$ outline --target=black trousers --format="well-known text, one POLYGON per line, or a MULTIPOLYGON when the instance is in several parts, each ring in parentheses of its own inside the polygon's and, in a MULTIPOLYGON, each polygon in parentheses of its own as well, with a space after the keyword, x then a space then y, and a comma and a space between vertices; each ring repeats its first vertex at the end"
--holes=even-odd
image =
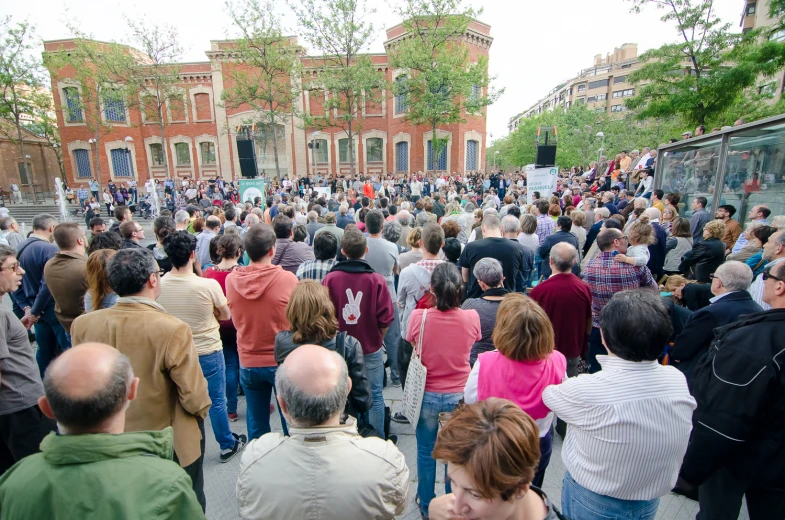
POLYGON ((601 366, 595 357, 598 355, 607 355, 607 350, 603 344, 601 336, 600 329, 596 327, 593 327, 590 336, 587 360, 589 364, 589 373, 595 373, 601 371, 601 366))
MULTIPOLYGON (((192 481, 192 487, 201 506, 204 512, 206 509, 206 498, 204 492, 204 478, 203 469, 205 450, 205 437, 204 420, 197 417, 197 420, 201 434, 201 438, 200 445, 201 453, 198 459, 191 464, 183 468, 192 481)), ((176 452, 174 456, 174 461, 179 463, 176 452)))
POLYGON ((401 338, 398 350, 398 362, 400 378, 401 377, 402 389, 405 385, 408 368, 413 352, 413 348, 412 344, 401 338))
POLYGON ((699 487, 699 499, 700 509, 695 520, 736 520, 739 515, 743 497, 745 497, 750 520, 782 520, 785 516, 785 490, 777 490, 764 488, 736 478, 727 468, 721 468, 699 487))
POLYGON ((56 422, 43 414, 37 405, 12 413, 0 416, 0 437, 3 441, 0 445, 0 476, 22 458, 40 451, 40 443, 49 433, 57 429, 56 422))

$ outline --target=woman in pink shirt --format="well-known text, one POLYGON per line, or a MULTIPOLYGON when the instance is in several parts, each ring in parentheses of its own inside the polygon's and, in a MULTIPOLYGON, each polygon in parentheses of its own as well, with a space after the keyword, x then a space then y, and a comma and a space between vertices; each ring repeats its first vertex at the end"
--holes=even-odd
POLYGON ((492 338, 497 350, 480 354, 471 371, 464 390, 465 403, 473 403, 495 397, 507 399, 515 403, 535 420, 540 432, 540 462, 531 485, 542 487, 545 471, 551 457, 553 412, 544 405, 541 394, 547 386, 561 383, 566 377, 566 357, 554 349, 555 339, 552 325, 546 313, 535 301, 521 293, 511 293, 504 297, 497 311, 496 324, 492 338))
MULTIPOLYGON (((419 420, 416 427, 418 482, 418 493, 421 512, 427 519, 429 502, 435 497, 436 461, 431 457, 437 435, 439 412, 452 412, 463 396, 463 390, 470 371, 469 357, 472 344, 482 338, 479 316, 475 310, 462 310, 463 286, 461 275, 456 266, 449 263, 442 263, 434 269, 431 278, 430 290, 436 297, 436 307, 427 310, 417 309, 411 312, 406 340, 417 347, 427 371, 426 383, 419 420), (420 330, 424 315, 425 323, 420 344, 420 330)), ((445 478, 446 494, 451 492, 449 484, 445 478)))

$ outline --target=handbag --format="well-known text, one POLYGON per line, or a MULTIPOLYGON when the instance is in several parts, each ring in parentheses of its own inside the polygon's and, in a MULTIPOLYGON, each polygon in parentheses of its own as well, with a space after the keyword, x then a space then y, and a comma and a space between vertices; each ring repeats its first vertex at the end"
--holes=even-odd
POLYGON ((404 387, 402 400, 403 410, 403 414, 408 418, 410 423, 415 430, 418 422, 421 410, 426 381, 427 369, 423 364, 421 358, 422 354, 424 329, 427 313, 427 308, 423 312, 418 340, 412 355, 407 372, 406 383, 404 387))

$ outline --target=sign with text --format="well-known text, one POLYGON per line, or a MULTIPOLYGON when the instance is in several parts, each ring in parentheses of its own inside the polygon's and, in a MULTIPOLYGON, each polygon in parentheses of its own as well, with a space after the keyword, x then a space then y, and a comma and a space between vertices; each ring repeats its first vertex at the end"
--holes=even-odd
POLYGON ((240 189, 240 198, 241 202, 249 202, 253 203, 256 197, 261 197, 262 201, 265 202, 264 187, 264 180, 258 179, 242 179, 239 181, 240 189))
POLYGON ((527 181, 527 202, 531 205, 533 202, 534 192, 539 192, 541 197, 549 198, 556 189, 558 180, 558 166, 552 166, 554 167, 538 168, 526 171, 527 181))
POLYGON ((315 187, 314 190, 326 199, 330 199, 331 191, 329 187, 315 187))

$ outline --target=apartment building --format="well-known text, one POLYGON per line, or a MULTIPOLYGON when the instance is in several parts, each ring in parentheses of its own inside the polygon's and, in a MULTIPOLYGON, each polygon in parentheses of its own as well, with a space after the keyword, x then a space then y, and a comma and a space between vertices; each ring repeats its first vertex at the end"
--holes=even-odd
MULTIPOLYGON (((740 27, 744 33, 748 32, 754 29, 763 29, 762 37, 781 42, 785 40, 785 28, 780 23, 778 19, 770 17, 770 0, 744 0, 740 23, 740 27)), ((768 78, 759 85, 759 91, 773 94, 776 101, 780 98, 785 88, 785 71, 781 71, 772 78, 768 78)))
POLYGON ((511 118, 507 128, 511 132, 517 128, 523 118, 529 118, 541 113, 559 108, 563 110, 577 103, 586 103, 590 109, 615 114, 625 112, 624 100, 635 95, 635 90, 627 80, 628 75, 641 67, 638 57, 638 48, 636 43, 625 43, 604 57, 599 54, 594 57, 594 64, 590 67, 583 69, 575 76, 561 83, 550 91, 536 103, 525 111, 511 118))

